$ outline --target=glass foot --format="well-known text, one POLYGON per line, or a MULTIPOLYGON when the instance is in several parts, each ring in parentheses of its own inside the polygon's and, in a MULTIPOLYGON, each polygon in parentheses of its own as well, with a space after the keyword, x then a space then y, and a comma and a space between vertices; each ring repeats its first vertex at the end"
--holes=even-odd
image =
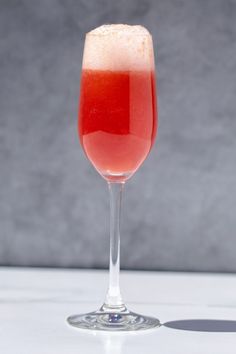
POLYGON ((114 309, 109 308, 104 304, 101 309, 97 311, 86 314, 76 315, 70 316, 67 320, 69 324, 75 327, 83 329, 97 330, 112 331, 133 331, 150 329, 155 327, 159 327, 160 323, 158 319, 151 317, 140 315, 130 311, 126 307, 118 308, 119 309, 113 308, 114 309))

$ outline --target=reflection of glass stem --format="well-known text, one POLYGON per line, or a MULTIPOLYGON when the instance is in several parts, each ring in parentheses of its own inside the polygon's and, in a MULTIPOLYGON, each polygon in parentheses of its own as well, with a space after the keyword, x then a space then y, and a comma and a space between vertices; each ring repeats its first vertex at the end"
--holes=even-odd
POLYGON ((124 340, 124 337, 118 336, 114 336, 110 335, 104 337, 104 354, 120 354, 122 353, 122 349, 124 340))

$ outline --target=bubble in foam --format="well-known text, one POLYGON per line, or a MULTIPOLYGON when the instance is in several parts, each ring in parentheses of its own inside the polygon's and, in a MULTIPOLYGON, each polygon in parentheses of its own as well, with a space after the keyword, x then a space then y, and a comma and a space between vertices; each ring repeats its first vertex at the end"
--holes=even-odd
POLYGON ((83 68, 99 70, 152 70, 154 67, 154 59, 152 39, 151 35, 147 29, 142 26, 137 25, 133 26, 121 24, 113 24, 109 25, 104 25, 96 28, 88 33, 86 37, 83 61, 83 68))

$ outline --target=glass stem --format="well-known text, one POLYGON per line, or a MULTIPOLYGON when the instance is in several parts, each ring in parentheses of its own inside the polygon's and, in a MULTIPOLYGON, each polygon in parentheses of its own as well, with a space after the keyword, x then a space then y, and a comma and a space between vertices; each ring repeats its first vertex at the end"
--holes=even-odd
POLYGON ((119 308, 125 308, 121 297, 120 290, 119 282, 120 262, 120 224, 121 204, 124 182, 108 182, 109 191, 110 197, 110 253, 109 276, 109 286, 106 298, 105 305, 106 309, 119 308))

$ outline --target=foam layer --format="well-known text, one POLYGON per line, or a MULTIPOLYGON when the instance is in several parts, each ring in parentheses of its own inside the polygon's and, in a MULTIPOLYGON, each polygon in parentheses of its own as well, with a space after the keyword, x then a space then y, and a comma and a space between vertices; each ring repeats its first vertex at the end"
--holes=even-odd
POLYGON ((114 71, 125 70, 152 70, 154 67, 154 59, 152 39, 151 35, 146 28, 139 26, 132 26, 121 24, 114 24, 112 25, 104 25, 96 28, 87 34, 85 44, 83 60, 83 68, 87 69, 102 70, 110 70, 114 71))
POLYGON ((88 33, 88 34, 95 35, 108 35, 112 34, 119 35, 129 35, 127 36, 134 35, 139 35, 150 36, 150 34, 148 30, 144 27, 139 25, 132 25, 134 26, 123 24, 107 24, 96 28, 88 33))

